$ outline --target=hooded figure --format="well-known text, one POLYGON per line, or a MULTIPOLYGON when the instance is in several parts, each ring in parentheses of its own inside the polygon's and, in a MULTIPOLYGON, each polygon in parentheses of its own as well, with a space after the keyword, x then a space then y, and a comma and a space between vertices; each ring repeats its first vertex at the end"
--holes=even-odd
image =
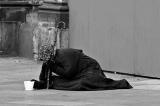
POLYGON ((129 89, 133 87, 124 79, 120 80, 114 80, 106 77, 98 62, 94 59, 84 54, 82 50, 74 49, 57 49, 54 61, 50 61, 50 63, 43 63, 41 71, 39 78, 39 81, 34 80, 32 81, 35 81, 34 86, 35 89, 46 89, 47 85, 47 74, 49 69, 51 72, 51 74, 49 76, 49 89, 66 90, 82 91, 99 90, 103 90, 122 89, 129 89), (53 76, 52 73, 55 73, 53 76))

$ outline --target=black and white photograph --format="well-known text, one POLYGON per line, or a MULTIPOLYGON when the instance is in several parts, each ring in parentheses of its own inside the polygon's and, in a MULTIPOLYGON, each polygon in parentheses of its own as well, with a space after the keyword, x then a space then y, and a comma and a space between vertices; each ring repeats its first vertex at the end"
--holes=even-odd
POLYGON ((0 106, 160 106, 160 21, 160 0, 0 0, 0 106))

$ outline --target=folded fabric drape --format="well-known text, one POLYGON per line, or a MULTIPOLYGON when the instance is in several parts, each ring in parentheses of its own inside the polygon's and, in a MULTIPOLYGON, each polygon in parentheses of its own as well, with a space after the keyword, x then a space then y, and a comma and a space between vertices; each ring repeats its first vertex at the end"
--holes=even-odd
MULTIPOLYGON (((98 62, 94 59, 84 54, 82 50, 74 49, 58 49, 56 52, 55 62, 50 64, 49 69, 50 67, 51 72, 55 73, 58 75, 56 76, 51 74, 50 76, 49 89, 66 90, 84 91, 97 90, 102 90, 121 89, 129 89, 133 87, 128 83, 128 81, 124 79, 120 80, 114 80, 106 77, 103 71, 98 62)), ((36 89, 45 89, 46 87, 46 83, 47 79, 46 76, 47 70, 45 62, 42 66, 42 69, 39 77, 39 81, 36 81, 34 87, 36 89)))

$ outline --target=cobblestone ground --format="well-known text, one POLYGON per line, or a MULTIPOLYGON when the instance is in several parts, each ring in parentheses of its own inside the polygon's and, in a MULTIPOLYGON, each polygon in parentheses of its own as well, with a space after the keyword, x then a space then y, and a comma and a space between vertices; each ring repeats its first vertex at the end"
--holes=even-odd
POLYGON ((153 80, 144 78, 128 76, 124 75, 113 74, 109 73, 105 73, 107 77, 115 79, 126 79, 137 89, 121 90, 115 90, 93 91, 71 91, 49 90, 41 90, 25 91, 24 88, 23 81, 33 79, 33 78, 38 79, 42 63, 38 63, 32 60, 24 58, 16 57, 0 57, 0 106, 159 106, 160 102, 159 100, 160 96, 160 81, 158 80, 153 80))

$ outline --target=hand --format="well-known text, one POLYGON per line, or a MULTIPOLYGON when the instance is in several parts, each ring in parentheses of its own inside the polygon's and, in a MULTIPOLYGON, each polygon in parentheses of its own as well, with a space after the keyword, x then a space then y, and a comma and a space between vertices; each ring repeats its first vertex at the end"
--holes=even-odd
POLYGON ((35 81, 36 82, 38 80, 33 79, 30 81, 35 81))

